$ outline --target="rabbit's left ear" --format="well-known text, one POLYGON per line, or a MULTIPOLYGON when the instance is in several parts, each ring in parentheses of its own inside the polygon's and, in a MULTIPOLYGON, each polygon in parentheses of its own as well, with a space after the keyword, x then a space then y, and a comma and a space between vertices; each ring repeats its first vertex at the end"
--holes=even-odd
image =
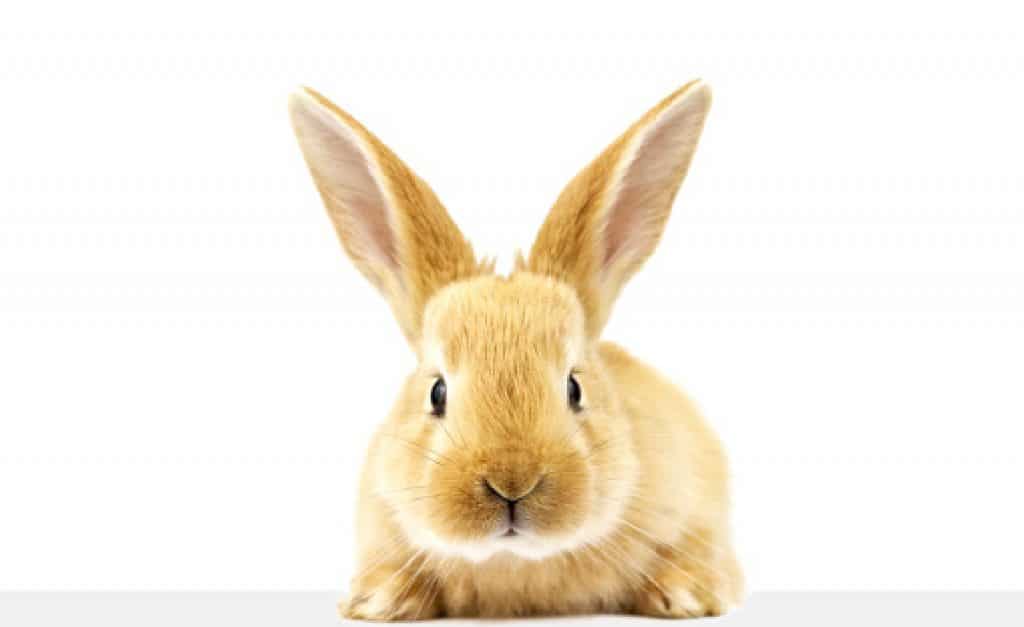
POLYGON ((478 268, 472 249, 432 190, 382 143, 353 118, 315 91, 305 88, 291 96, 290 105, 292 123, 305 159, 344 249, 362 274, 386 296, 407 339, 415 346, 420 336, 423 309, 431 296, 444 285, 475 274, 478 268))
POLYGON ((648 112, 571 181, 555 203, 539 232, 526 265, 529 270, 556 277, 573 285, 581 298, 587 317, 587 332, 592 337, 599 335, 621 288, 653 252, 663 232, 676 194, 686 174, 699 139, 710 104, 710 89, 700 81, 694 81, 677 90, 648 112))

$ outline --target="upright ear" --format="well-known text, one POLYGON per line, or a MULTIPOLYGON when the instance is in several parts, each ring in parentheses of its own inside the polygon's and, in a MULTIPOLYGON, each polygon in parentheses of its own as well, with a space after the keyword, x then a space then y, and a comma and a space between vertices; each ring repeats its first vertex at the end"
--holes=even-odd
POLYGON ((540 230, 527 262, 527 269, 564 280, 576 288, 586 310, 588 335, 598 337, 622 287, 653 252, 663 232, 676 194, 685 176, 697 145, 710 104, 710 89, 700 81, 694 81, 674 92, 646 114, 572 180, 560 195, 540 230))
POLYGON ((475 274, 478 268, 472 249, 431 189, 360 123, 315 91, 304 89, 292 95, 290 102, 291 120, 305 159, 344 249, 357 267, 387 298, 407 339, 414 345, 420 337, 423 308, 433 293, 448 283, 475 274))

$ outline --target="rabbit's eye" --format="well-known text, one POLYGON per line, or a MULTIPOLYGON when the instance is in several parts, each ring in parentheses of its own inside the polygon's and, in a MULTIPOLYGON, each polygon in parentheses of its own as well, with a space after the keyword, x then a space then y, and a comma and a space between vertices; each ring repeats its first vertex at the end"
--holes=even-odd
POLYGON ((567 395, 569 406, 573 411, 578 412, 582 410, 581 402, 582 400, 582 391, 580 385, 573 375, 569 375, 567 383, 567 395))
POLYGON ((432 414, 439 417, 443 416, 445 412, 446 402, 446 384, 443 378, 438 377, 430 391, 430 399, 432 407, 432 414))

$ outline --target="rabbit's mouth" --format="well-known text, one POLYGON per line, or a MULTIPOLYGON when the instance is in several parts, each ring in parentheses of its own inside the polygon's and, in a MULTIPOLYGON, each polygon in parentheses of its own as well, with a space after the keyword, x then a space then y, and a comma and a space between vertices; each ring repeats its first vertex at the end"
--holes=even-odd
POLYGON ((500 546, 510 542, 523 541, 531 539, 540 539, 537 535, 532 533, 520 522, 512 522, 498 528, 491 537, 496 546, 500 546))
POLYGON ((457 556, 477 563, 485 561, 494 556, 504 553, 531 560, 540 560, 571 548, 569 538, 552 536, 532 531, 529 526, 518 521, 514 525, 506 523, 484 536, 473 539, 462 539, 458 540, 445 538, 417 524, 408 525, 405 530, 413 544, 423 549, 434 551, 447 556, 457 556))

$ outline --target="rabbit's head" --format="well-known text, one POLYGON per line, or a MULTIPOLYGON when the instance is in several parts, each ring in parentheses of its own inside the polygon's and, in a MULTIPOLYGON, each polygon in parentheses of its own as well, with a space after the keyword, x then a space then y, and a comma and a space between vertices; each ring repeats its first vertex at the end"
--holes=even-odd
POLYGON ((534 559, 591 543, 613 531, 634 487, 639 461, 624 408, 631 392, 613 385, 598 349, 598 338, 620 289, 652 253, 665 226, 673 200, 689 166, 711 100, 707 87, 694 81, 664 99, 572 180, 554 205, 529 254, 508 277, 495 275, 491 265, 481 262, 429 187, 359 123, 311 89, 298 92, 291 100, 292 119, 303 153, 343 246, 359 270, 383 293, 418 359, 418 367, 408 378, 368 462, 373 496, 388 505, 409 541, 425 549, 480 561, 502 550, 534 559))

